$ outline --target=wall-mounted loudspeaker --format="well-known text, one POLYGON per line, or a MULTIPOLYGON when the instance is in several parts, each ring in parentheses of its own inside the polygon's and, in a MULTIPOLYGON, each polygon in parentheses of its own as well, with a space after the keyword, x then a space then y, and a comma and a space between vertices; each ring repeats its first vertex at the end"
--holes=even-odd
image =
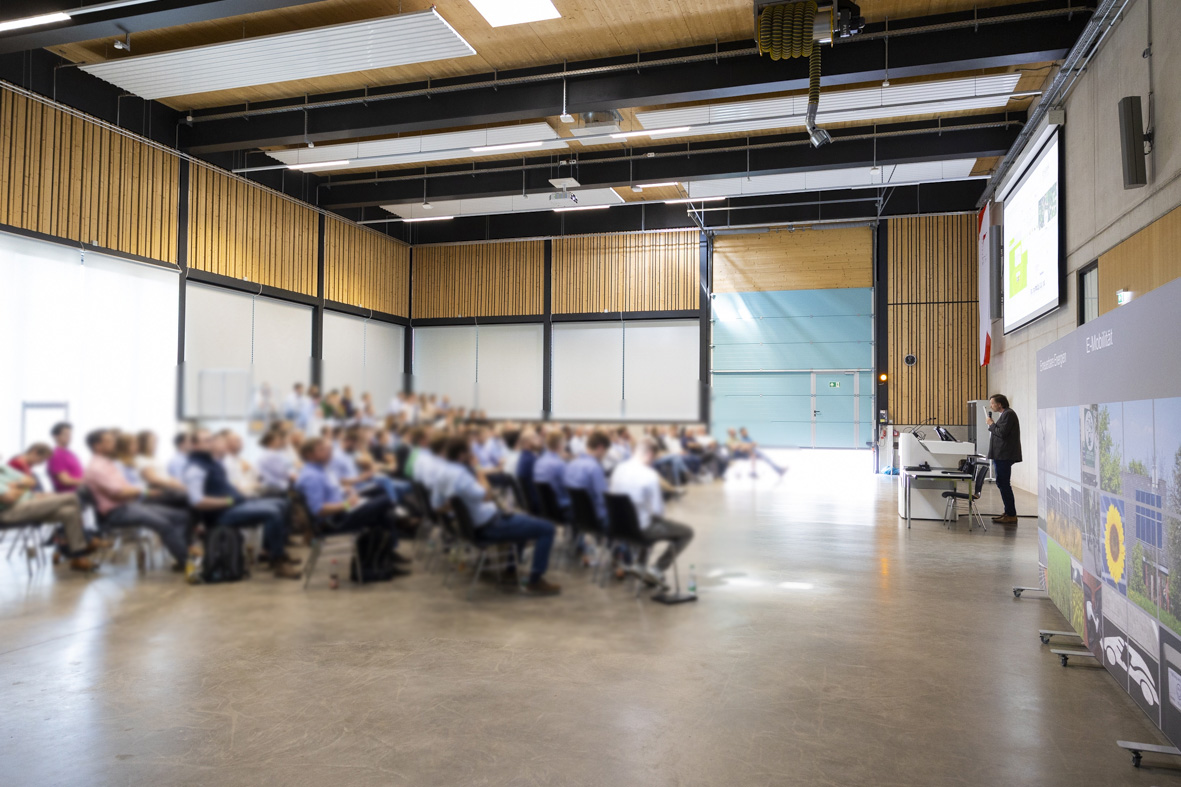
POLYGON ((914 366, 917 362, 917 357, 913 354, 907 354, 904 358, 904 363, 908 366, 914 366))
POLYGON ((1145 138, 1140 95, 1123 97, 1118 103, 1118 109, 1124 189, 1131 189, 1145 186, 1147 182, 1145 155, 1145 138))

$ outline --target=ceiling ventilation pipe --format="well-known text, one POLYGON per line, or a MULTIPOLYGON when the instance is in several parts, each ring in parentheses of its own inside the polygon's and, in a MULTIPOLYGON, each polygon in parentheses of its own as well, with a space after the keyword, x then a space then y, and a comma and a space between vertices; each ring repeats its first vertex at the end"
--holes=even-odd
POLYGON ((820 45, 832 42, 833 38, 854 35, 864 27, 864 21, 856 4, 840 1, 820 8, 815 0, 799 0, 795 2, 765 6, 757 15, 757 41, 759 54, 769 54, 773 60, 807 57, 809 61, 809 87, 805 123, 809 138, 814 147, 819 147, 831 141, 829 133, 815 124, 819 103, 821 63, 820 45))

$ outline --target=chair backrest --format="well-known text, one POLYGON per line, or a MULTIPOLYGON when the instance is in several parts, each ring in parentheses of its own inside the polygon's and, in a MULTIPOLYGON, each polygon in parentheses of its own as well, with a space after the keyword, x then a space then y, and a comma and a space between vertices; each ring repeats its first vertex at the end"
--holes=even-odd
POLYGON ((408 480, 412 480, 405 472, 405 466, 412 448, 408 444, 402 443, 393 451, 397 464, 397 476, 408 480))
POLYGON ((571 499, 572 519, 574 527, 579 530, 598 534, 603 532, 605 526, 600 520, 592 499, 588 491, 584 489, 572 487, 568 489, 571 499))
POLYGON ((537 490, 541 504, 542 511, 541 512, 542 516, 554 522, 562 522, 564 518, 562 512, 561 506, 559 505, 556 493, 552 485, 542 482, 535 482, 535 486, 537 490))
POLYGON ((975 470, 972 489, 974 498, 979 498, 982 493, 983 487, 990 468, 990 462, 985 459, 974 459, 975 470))
POLYGON ((643 542, 642 530, 634 503, 630 497, 626 495, 607 493, 605 497, 607 510, 610 536, 614 539, 629 542, 643 542))
POLYGON ((421 510, 424 516, 429 521, 437 521, 436 513, 431 505, 431 497, 429 492, 422 482, 414 480, 412 482, 412 490, 415 503, 421 510))
POLYGON ((527 513, 532 513, 529 505, 519 481, 513 474, 506 472, 496 472, 485 475, 491 485, 499 489, 507 490, 511 494, 513 504, 517 510, 527 513))
POLYGON ((453 513, 456 533, 461 539, 471 542, 475 542, 475 525, 466 502, 460 496, 453 496, 450 500, 450 506, 453 513))

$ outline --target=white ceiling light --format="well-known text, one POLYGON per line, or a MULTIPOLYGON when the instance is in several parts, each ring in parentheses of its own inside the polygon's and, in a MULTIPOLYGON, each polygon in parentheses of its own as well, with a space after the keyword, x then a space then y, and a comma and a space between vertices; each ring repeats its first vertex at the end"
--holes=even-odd
POLYGON ((432 216, 430 217, 425 217, 405 218, 402 220, 406 223, 413 223, 435 221, 439 221, 450 220, 454 218, 453 216, 432 216))
POLYGON ((614 133, 609 136, 614 139, 624 139, 637 136, 670 135, 684 133, 691 130, 689 126, 680 126, 678 127, 664 128, 614 133))
POLYGON ((426 11, 215 44, 84 65, 81 69, 143 98, 154 99, 320 77, 475 55, 475 50, 433 8, 426 11))
POLYGON ((37 26, 41 26, 60 22, 69 21, 71 18, 68 14, 60 12, 55 12, 36 16, 28 17, 0 22, 0 32, 3 32, 37 26))
POLYGON ((560 18, 561 16, 551 0, 471 0, 472 4, 493 28, 560 18))
POLYGON ((714 196, 712 197, 682 198, 678 199, 666 200, 662 203, 667 205, 680 204, 696 202, 709 202, 723 200, 727 198, 723 196, 714 196))
POLYGON ((670 187, 678 186, 680 182, 659 182, 657 183, 650 183, 636 184, 633 188, 641 190, 647 188, 670 187))
MULTIPOLYGON (((516 125, 383 139, 364 142, 324 145, 311 150, 305 148, 267 151, 268 155, 284 164, 307 163, 318 161, 349 159, 353 168, 364 166, 368 168, 472 158, 474 147, 493 147, 521 142, 529 143, 534 150, 555 150, 568 149, 568 145, 547 122, 535 122, 516 125)), ((254 167, 235 170, 236 172, 255 171, 273 167, 254 167)))
POLYGON ((472 153, 487 153, 540 147, 543 143, 543 141, 538 140, 536 141, 520 142, 497 145, 479 146, 470 148, 472 153))
POLYGON ((335 161, 330 161, 295 164, 288 165, 288 169, 303 171, 317 169, 342 168, 347 167, 351 162, 347 160, 337 160, 335 161))
POLYGON ((584 206, 580 206, 553 208, 554 212, 570 212, 577 211, 600 210, 609 208, 611 205, 586 205, 584 206))

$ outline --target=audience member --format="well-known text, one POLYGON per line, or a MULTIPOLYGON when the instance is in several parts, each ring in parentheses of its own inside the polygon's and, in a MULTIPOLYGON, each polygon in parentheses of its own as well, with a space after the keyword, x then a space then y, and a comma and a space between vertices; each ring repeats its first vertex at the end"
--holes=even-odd
POLYGON ((557 502, 562 511, 563 518, 568 520, 570 503, 568 493, 565 487, 565 480, 566 462, 563 456, 566 443, 566 436, 559 430, 555 430, 546 437, 545 443, 546 449, 537 460, 533 469, 533 484, 547 484, 553 488, 557 502))
POLYGON ((296 477, 296 471, 287 451, 284 433, 277 426, 264 434, 260 442, 262 450, 258 462, 258 470, 260 481, 260 494, 266 496, 285 495, 296 477))
POLYGON ((148 490, 129 482, 122 467, 123 463, 117 460, 118 442, 112 430, 100 429, 87 434, 86 441, 92 455, 84 474, 85 483, 93 495, 102 527, 107 530, 131 527, 143 527, 157 533, 162 543, 175 560, 174 570, 183 570, 187 559, 187 545, 186 534, 189 524, 189 514, 181 509, 153 503, 147 498, 148 490))
POLYGON ((75 492, 81 485, 84 471, 80 459, 68 448, 72 438, 72 425, 66 422, 61 422, 53 426, 51 433, 55 446, 48 463, 47 469, 53 489, 58 493, 75 492))
POLYGON ((188 463, 188 455, 192 448, 192 439, 189 431, 183 431, 176 434, 173 440, 175 452, 167 465, 167 473, 171 478, 183 481, 184 470, 188 463))
POLYGON ((260 484, 259 476, 255 470, 241 455, 243 447, 243 440, 238 433, 230 429, 225 429, 220 433, 226 444, 226 455, 223 460, 230 483, 247 497, 253 497, 258 495, 260 484))
POLYGON ((52 450, 46 443, 33 443, 24 453, 13 456, 8 462, 8 466, 20 471, 34 481, 34 491, 42 491, 40 481, 34 473, 35 468, 48 461, 52 454, 52 450))
POLYGON ((737 435, 734 429, 728 429, 730 439, 728 445, 732 459, 751 459, 751 477, 757 477, 757 462, 761 459, 777 473, 781 479, 787 470, 779 466, 762 451, 758 448, 758 444, 753 441, 746 428, 742 427, 737 435))
POLYGON ((155 433, 151 431, 141 431, 136 437, 136 455, 135 463, 140 478, 157 501, 172 504, 187 504, 186 491, 183 483, 163 470, 156 459, 157 441, 155 433))
MULTIPOLYGON (((133 435, 115 430, 111 430, 110 434, 113 438, 113 446, 109 456, 120 471, 128 484, 138 487, 143 483, 136 465, 136 443, 133 435)), ((87 436, 88 447, 90 437, 93 433, 87 436)))
POLYGON ((260 498, 249 500, 231 484, 222 462, 227 452, 224 437, 212 435, 207 429, 198 429, 193 435, 193 446, 183 475, 191 507, 209 517, 212 524, 239 528, 259 525, 263 526, 263 543, 276 577, 281 578, 298 579, 301 575, 293 566, 294 561, 286 554, 288 527, 285 518, 288 501, 277 498, 260 498))
POLYGON ((662 576, 693 538, 693 531, 690 527, 663 518, 664 510, 664 500, 659 476, 652 467, 655 455, 655 447, 651 438, 645 438, 638 443, 633 457, 615 468, 610 481, 610 491, 615 494, 624 494, 631 498, 635 507, 644 541, 649 546, 661 541, 667 541, 668 545, 652 569, 647 566, 647 550, 641 555, 640 565, 635 567, 635 572, 646 584, 667 586, 662 576))
POLYGON ((456 438, 448 444, 446 452, 447 469, 439 474, 437 499, 444 501, 440 508, 449 507, 452 498, 459 498, 467 508, 479 540, 490 543, 515 543, 519 554, 531 540, 534 544, 531 569, 525 588, 526 592, 536 595, 554 595, 560 593, 561 587, 544 579, 555 536, 554 524, 523 513, 501 513, 493 501, 494 495, 482 469, 472 453, 468 441, 456 438))
POLYGON ((21 525, 62 524, 67 541, 67 554, 71 557, 70 569, 81 571, 91 571, 97 569, 97 563, 86 556, 100 543, 88 543, 83 527, 80 504, 77 495, 70 493, 46 493, 34 491, 35 479, 7 465, 0 465, 0 525, 21 525))
POLYGON ((586 439, 586 453, 576 457, 565 467, 564 484, 567 489, 584 489, 590 497, 601 525, 605 528, 607 521, 605 494, 608 488, 607 478, 601 464, 611 445, 611 441, 605 433, 596 430, 586 439))

